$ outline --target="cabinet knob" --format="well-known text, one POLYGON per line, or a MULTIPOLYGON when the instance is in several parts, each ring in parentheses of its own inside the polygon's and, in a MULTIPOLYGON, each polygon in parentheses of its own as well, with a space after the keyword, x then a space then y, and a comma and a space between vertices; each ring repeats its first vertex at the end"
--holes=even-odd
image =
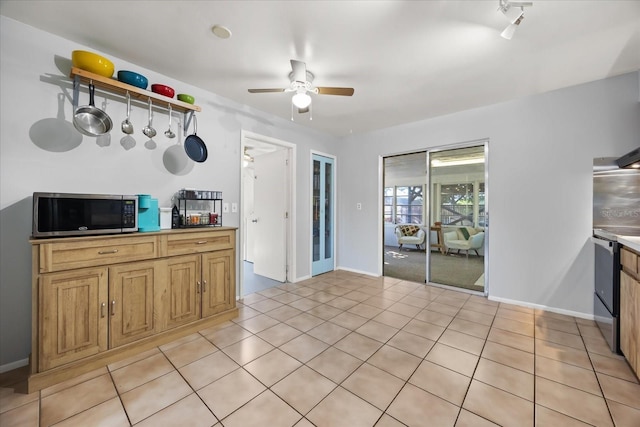
POLYGON ((111 315, 115 315, 115 307, 116 301, 114 300, 112 300, 111 305, 111 315))
POLYGON ((206 287, 207 281, 205 280, 203 280, 203 284, 202 289, 203 292, 206 292, 206 287))
POLYGON ((102 302, 104 303, 101 303, 101 318, 104 318, 106 315, 106 303, 102 302))
POLYGON ((205 239, 204 241, 199 241, 195 244, 200 245, 208 243, 205 239))
POLYGON ((201 282, 199 281, 197 281, 197 284, 196 289, 197 293, 200 293, 201 286, 201 282))

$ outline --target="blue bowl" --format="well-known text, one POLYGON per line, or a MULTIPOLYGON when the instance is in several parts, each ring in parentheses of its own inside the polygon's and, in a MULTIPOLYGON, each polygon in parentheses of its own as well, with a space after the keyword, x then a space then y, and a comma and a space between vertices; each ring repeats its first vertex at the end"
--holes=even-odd
POLYGON ((148 79, 142 75, 131 71, 121 70, 117 72, 118 80, 124 83, 132 85, 142 89, 146 89, 148 85, 148 79))

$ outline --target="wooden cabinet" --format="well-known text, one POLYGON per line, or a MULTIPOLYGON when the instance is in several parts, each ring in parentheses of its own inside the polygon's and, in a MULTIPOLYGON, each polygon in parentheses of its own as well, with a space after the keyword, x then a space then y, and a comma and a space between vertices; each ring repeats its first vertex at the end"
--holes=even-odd
POLYGON ((33 274, 33 315, 31 369, 27 390, 31 392, 146 350, 237 316, 235 304, 235 229, 227 226, 208 230, 166 230, 155 233, 32 240, 33 274))
POLYGON ((640 375, 640 277, 639 270, 640 256, 626 248, 622 248, 621 255, 622 270, 620 276, 620 348, 636 375, 640 375))
POLYGON ((201 318, 205 318, 233 308, 235 304, 235 253, 231 249, 195 255, 190 255, 170 258, 167 262, 165 268, 166 285, 167 291, 166 328, 172 328, 201 318))
POLYGON ((226 250, 202 255, 202 281, 201 285, 202 313, 202 317, 208 317, 229 309, 233 306, 235 297, 235 270, 230 267, 236 264, 234 263, 234 250, 226 250))
POLYGON ((70 272, 48 274, 39 278, 38 285, 38 351, 38 371, 46 370, 99 353, 107 349, 107 320, 106 313, 108 272, 106 268, 95 268, 93 269, 83 269, 70 272))
POLYGON ((109 348, 114 348, 154 334, 156 330, 155 320, 156 316, 154 299, 156 283, 156 262, 142 262, 120 265, 109 268, 109 301, 108 305, 109 317, 109 348))
POLYGON ((167 306, 165 312, 167 316, 166 323, 166 328, 172 328, 200 319, 201 315, 200 281, 201 261, 199 256, 189 256, 175 257, 168 260, 165 267, 165 275, 167 282, 166 292, 167 306))

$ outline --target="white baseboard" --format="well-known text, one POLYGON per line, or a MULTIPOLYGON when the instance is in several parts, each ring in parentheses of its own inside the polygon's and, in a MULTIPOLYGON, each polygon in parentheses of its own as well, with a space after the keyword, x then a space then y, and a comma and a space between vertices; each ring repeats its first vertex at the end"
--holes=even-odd
POLYGON ((21 367, 26 366, 29 364, 29 360, 30 359, 27 358, 20 360, 3 365, 0 365, 0 373, 4 373, 21 367))
POLYGON ((498 297, 493 296, 489 295, 488 299, 493 301, 500 302, 531 308, 538 309, 564 315, 590 320, 594 320, 594 316, 593 314, 578 312, 573 311, 554 307, 551 307, 539 304, 535 304, 521 301, 498 297))
POLYGON ((372 277, 376 277, 377 278, 382 276, 370 272, 353 269, 344 267, 336 267, 337 270, 341 270, 350 272, 358 274, 365 275, 372 277))

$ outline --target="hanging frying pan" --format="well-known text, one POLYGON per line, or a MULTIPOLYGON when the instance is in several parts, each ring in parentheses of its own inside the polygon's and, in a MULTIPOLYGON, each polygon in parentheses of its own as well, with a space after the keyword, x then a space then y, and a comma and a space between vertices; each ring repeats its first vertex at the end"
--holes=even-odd
POLYGON ((81 133, 88 136, 99 136, 109 133, 112 128, 112 120, 105 112, 94 105, 94 94, 95 88, 92 82, 89 87, 90 102, 88 106, 81 106, 76 109, 74 114, 73 123, 76 129, 81 133))
POLYGON ((201 138, 197 136, 197 124, 196 117, 194 114, 193 118, 194 124, 194 133, 188 136, 185 140, 184 147, 187 154, 193 161, 198 162, 205 162, 208 156, 208 152, 206 146, 204 142, 201 138))

